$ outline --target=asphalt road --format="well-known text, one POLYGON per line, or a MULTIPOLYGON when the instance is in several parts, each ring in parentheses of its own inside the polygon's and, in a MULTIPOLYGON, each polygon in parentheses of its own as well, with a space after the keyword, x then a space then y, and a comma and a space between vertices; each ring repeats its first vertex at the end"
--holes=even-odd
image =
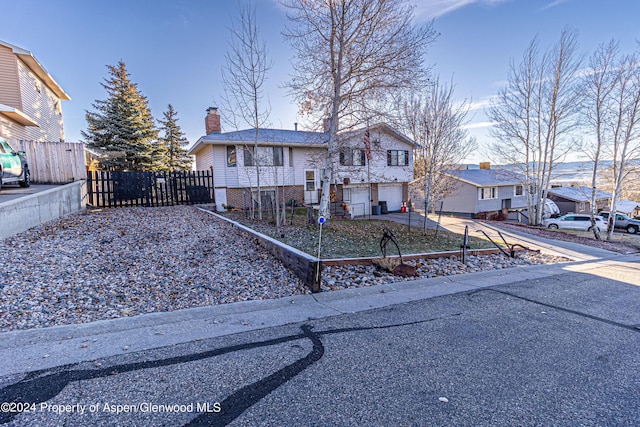
POLYGON ((377 309, 329 317, 87 361, 31 372, 0 376, 0 402, 5 402, 0 422, 8 425, 181 426, 191 425, 278 426, 477 426, 529 425, 640 426, 640 264, 635 256, 568 266, 552 275, 524 280, 512 273, 512 283, 410 302, 377 309), (26 402, 30 411, 19 414, 8 411, 21 408, 26 402))

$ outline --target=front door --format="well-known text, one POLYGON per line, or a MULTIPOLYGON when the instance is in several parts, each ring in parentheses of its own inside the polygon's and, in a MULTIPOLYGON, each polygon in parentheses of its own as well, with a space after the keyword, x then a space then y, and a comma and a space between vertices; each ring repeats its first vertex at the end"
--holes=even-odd
POLYGON ((316 177, 316 170, 305 170, 304 173, 305 177, 304 188, 304 204, 318 204, 318 195, 316 177))

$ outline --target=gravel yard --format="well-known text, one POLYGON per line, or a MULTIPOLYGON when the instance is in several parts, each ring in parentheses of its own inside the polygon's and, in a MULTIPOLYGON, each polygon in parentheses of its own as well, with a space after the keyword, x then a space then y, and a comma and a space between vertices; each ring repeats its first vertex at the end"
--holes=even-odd
POLYGON ((160 311, 170 311, 192 307, 256 299, 269 299, 305 293, 306 289, 300 280, 269 255, 250 238, 223 222, 190 206, 158 208, 122 208, 91 211, 72 215, 36 227, 9 239, 0 240, 0 252, 5 260, 0 267, 0 331, 86 322, 160 311))
MULTIPOLYGON (((0 251, 5 261, 0 266, 0 332, 86 322, 156 312, 249 300, 279 298, 308 292, 302 282, 247 236, 221 220, 190 206, 158 208, 116 208, 83 212, 41 225, 11 238, 0 241, 0 251)), ((537 254, 528 254, 514 260, 499 256, 471 257, 466 265, 454 258, 408 261, 417 266, 421 278, 560 261, 537 254)), ((323 272, 322 290, 335 290, 408 280, 365 266, 326 267, 323 272)))

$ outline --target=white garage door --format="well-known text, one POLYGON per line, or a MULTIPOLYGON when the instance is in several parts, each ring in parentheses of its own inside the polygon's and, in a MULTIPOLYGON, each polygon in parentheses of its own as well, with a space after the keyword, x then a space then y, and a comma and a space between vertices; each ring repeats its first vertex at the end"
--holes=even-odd
POLYGON ((402 184, 378 184, 378 201, 387 201, 387 207, 390 212, 396 211, 400 211, 402 204, 402 184))
POLYGON ((362 216, 370 214, 369 187, 351 187, 351 201, 348 203, 353 216, 362 216))

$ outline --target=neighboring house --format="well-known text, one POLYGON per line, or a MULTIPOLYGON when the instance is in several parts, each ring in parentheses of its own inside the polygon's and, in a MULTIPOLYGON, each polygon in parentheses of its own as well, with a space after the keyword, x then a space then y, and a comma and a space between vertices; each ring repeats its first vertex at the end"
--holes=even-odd
MULTIPOLYGON (((617 201, 616 207, 616 212, 623 213, 633 218, 634 217, 640 215, 640 203, 626 199, 617 201)), ((607 209, 608 211, 608 206, 607 209)))
MULTIPOLYGON (((589 214, 591 211, 591 188, 586 186, 575 186, 571 187, 563 187, 549 188, 547 198, 555 202, 560 210, 560 214, 573 213, 578 213, 589 214)), ((596 211, 607 210, 612 196, 610 193, 598 190, 596 192, 596 211)))
MULTIPOLYGON (((451 215, 475 218, 489 218, 499 213, 505 213, 511 210, 525 209, 527 205, 525 190, 522 184, 523 180, 517 173, 504 170, 483 168, 483 169, 448 170, 442 172, 457 181, 453 191, 441 200, 442 204, 442 213, 451 215)), ((435 209, 440 210, 439 204, 435 209)))
POLYGON ((28 51, 0 40, 0 136, 11 141, 50 141, 55 142, 64 141, 64 134, 61 101, 71 99, 54 80, 32 54, 28 51))
MULTIPOLYGON (((215 195, 217 208, 222 211, 224 205, 245 208, 251 205, 251 200, 256 198, 257 172, 256 157, 259 163, 261 192, 274 199, 276 186, 284 189, 284 196, 278 196, 287 203, 294 198, 298 204, 319 204, 327 144, 327 133, 272 129, 258 129, 258 154, 254 152, 255 129, 221 133, 220 119, 215 108, 209 108, 205 120, 207 135, 200 138, 187 153, 195 156, 196 170, 212 170, 214 174, 215 195)), ((418 145, 386 124, 379 124, 369 128, 371 159, 367 158, 364 145, 365 129, 342 134, 339 153, 331 186, 333 202, 345 202, 352 216, 371 214, 371 208, 384 200, 389 211, 399 211, 403 203, 408 197, 408 183, 413 179, 413 150, 418 145)))

